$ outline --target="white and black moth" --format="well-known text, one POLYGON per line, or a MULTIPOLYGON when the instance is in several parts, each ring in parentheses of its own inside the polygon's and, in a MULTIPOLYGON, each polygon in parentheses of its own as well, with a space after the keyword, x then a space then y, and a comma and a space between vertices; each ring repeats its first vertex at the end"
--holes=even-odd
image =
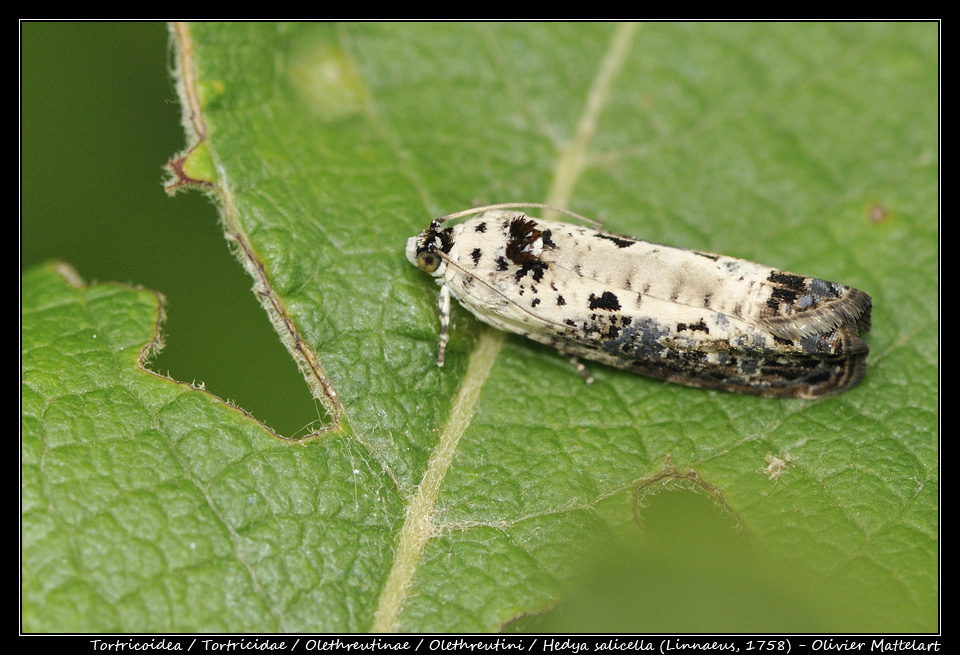
POLYGON ((532 218, 514 208, 547 207, 543 205, 506 203, 469 210, 435 219, 421 234, 408 240, 406 254, 409 261, 437 279, 440 290, 441 333, 438 366, 443 366, 451 294, 480 321, 557 348, 562 352, 672 382, 764 396, 814 398, 844 391, 859 383, 865 374, 868 347, 858 334, 870 328, 871 297, 849 286, 785 272, 736 258, 660 245, 587 227, 532 218), (444 228, 447 220, 477 214, 463 223, 444 228))

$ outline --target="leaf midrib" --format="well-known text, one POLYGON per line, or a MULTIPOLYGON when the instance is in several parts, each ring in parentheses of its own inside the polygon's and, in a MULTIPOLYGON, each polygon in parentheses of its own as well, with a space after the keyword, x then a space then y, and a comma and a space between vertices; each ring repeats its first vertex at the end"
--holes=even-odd
MULTIPOLYGON (((375 632, 397 632, 400 612, 408 595, 425 546, 436 531, 432 521, 439 491, 453 460, 460 439, 471 422, 482 389, 498 356, 505 339, 502 332, 485 329, 469 358, 467 370, 454 400, 451 412, 416 493, 408 502, 406 516, 399 535, 390 573, 380 595, 371 630, 375 632)), ((609 97, 613 79, 625 61, 637 24, 623 22, 614 32, 587 95, 583 113, 577 124, 575 135, 569 146, 560 150, 554 166, 554 178, 545 203, 562 208, 568 204, 572 191, 588 160, 587 150, 596 130, 597 121, 609 97)))

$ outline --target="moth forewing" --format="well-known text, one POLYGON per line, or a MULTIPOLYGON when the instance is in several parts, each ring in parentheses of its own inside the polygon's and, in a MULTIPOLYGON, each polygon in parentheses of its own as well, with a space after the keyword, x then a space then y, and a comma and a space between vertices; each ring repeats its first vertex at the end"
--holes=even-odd
POLYGON ((818 397, 846 390, 864 378, 868 348, 858 333, 870 330, 871 299, 866 293, 840 284, 789 273, 736 258, 660 245, 583 226, 532 218, 506 204, 451 215, 477 214, 461 223, 445 227, 448 217, 436 219, 419 235, 408 240, 406 254, 410 262, 434 276, 441 287, 441 333, 438 363, 442 367, 448 327, 449 293, 479 319, 495 327, 548 344, 565 353, 672 382, 764 396, 818 397))

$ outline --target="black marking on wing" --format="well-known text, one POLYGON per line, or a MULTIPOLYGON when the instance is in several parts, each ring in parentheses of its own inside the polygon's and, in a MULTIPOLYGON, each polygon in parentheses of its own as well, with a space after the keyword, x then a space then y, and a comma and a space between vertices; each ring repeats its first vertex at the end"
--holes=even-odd
POLYGON ((768 281, 796 291, 803 291, 805 288, 805 277, 779 271, 772 271, 768 277, 768 281))
POLYGON ((678 323, 676 330, 678 333, 686 330, 695 331, 701 331, 707 334, 710 332, 708 327, 702 318, 698 323, 692 324, 678 323))
POLYGON ((523 264, 515 274, 515 278, 518 282, 531 271, 534 281, 538 282, 542 281, 544 273, 549 267, 548 263, 532 258, 531 260, 523 264))
POLYGON ((621 309, 621 306, 617 297, 614 293, 607 291, 600 295, 599 297, 592 293, 589 295, 589 309, 602 309, 611 311, 615 311, 621 309))
POLYGON ((601 239, 609 240, 615 244, 620 248, 626 248, 634 245, 638 241, 609 234, 599 232, 594 235, 601 239))
POLYGON ((538 256, 532 252, 535 243, 542 238, 542 232, 537 229, 537 224, 521 214, 510 221, 509 230, 509 239, 506 250, 507 258, 515 264, 520 265, 538 261, 538 256))

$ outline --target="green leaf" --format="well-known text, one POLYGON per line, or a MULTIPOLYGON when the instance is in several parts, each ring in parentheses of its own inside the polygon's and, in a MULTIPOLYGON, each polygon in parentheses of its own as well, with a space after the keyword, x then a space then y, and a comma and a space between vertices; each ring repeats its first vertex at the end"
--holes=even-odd
POLYGON ((154 293, 113 284, 84 285, 63 265, 36 269, 24 277, 22 398, 23 558, 24 629, 28 631, 206 631, 340 630, 367 612, 368 596, 388 570, 392 519, 403 509, 399 498, 383 491, 392 482, 362 444, 341 434, 309 448, 282 441, 244 412, 201 390, 143 370, 141 361, 157 346, 161 299, 154 293))
POLYGON ((282 441, 249 415, 206 393, 143 370, 141 349, 155 346, 159 307, 155 294, 110 285, 85 286, 46 267, 23 278, 24 627, 29 630, 492 630, 555 606, 583 575, 644 593, 589 589, 587 606, 608 607, 622 629, 851 630, 937 630, 937 28, 936 24, 721 24, 613 25, 213 24, 175 27, 184 118, 200 159, 183 158, 176 183, 204 183, 221 205, 225 232, 254 279, 256 293, 328 414, 332 428, 301 443, 282 441), (437 216, 484 202, 522 201, 558 203, 604 220, 609 229, 654 241, 733 255, 863 288, 875 298, 867 380, 851 392, 819 401, 776 401, 672 386, 600 366, 590 367, 597 383, 587 388, 564 357, 521 338, 494 333, 455 307, 446 367, 436 369, 436 285, 403 258, 404 242, 437 216), (585 575, 598 550, 617 555, 585 575), (706 521, 701 501, 723 519, 706 521))

